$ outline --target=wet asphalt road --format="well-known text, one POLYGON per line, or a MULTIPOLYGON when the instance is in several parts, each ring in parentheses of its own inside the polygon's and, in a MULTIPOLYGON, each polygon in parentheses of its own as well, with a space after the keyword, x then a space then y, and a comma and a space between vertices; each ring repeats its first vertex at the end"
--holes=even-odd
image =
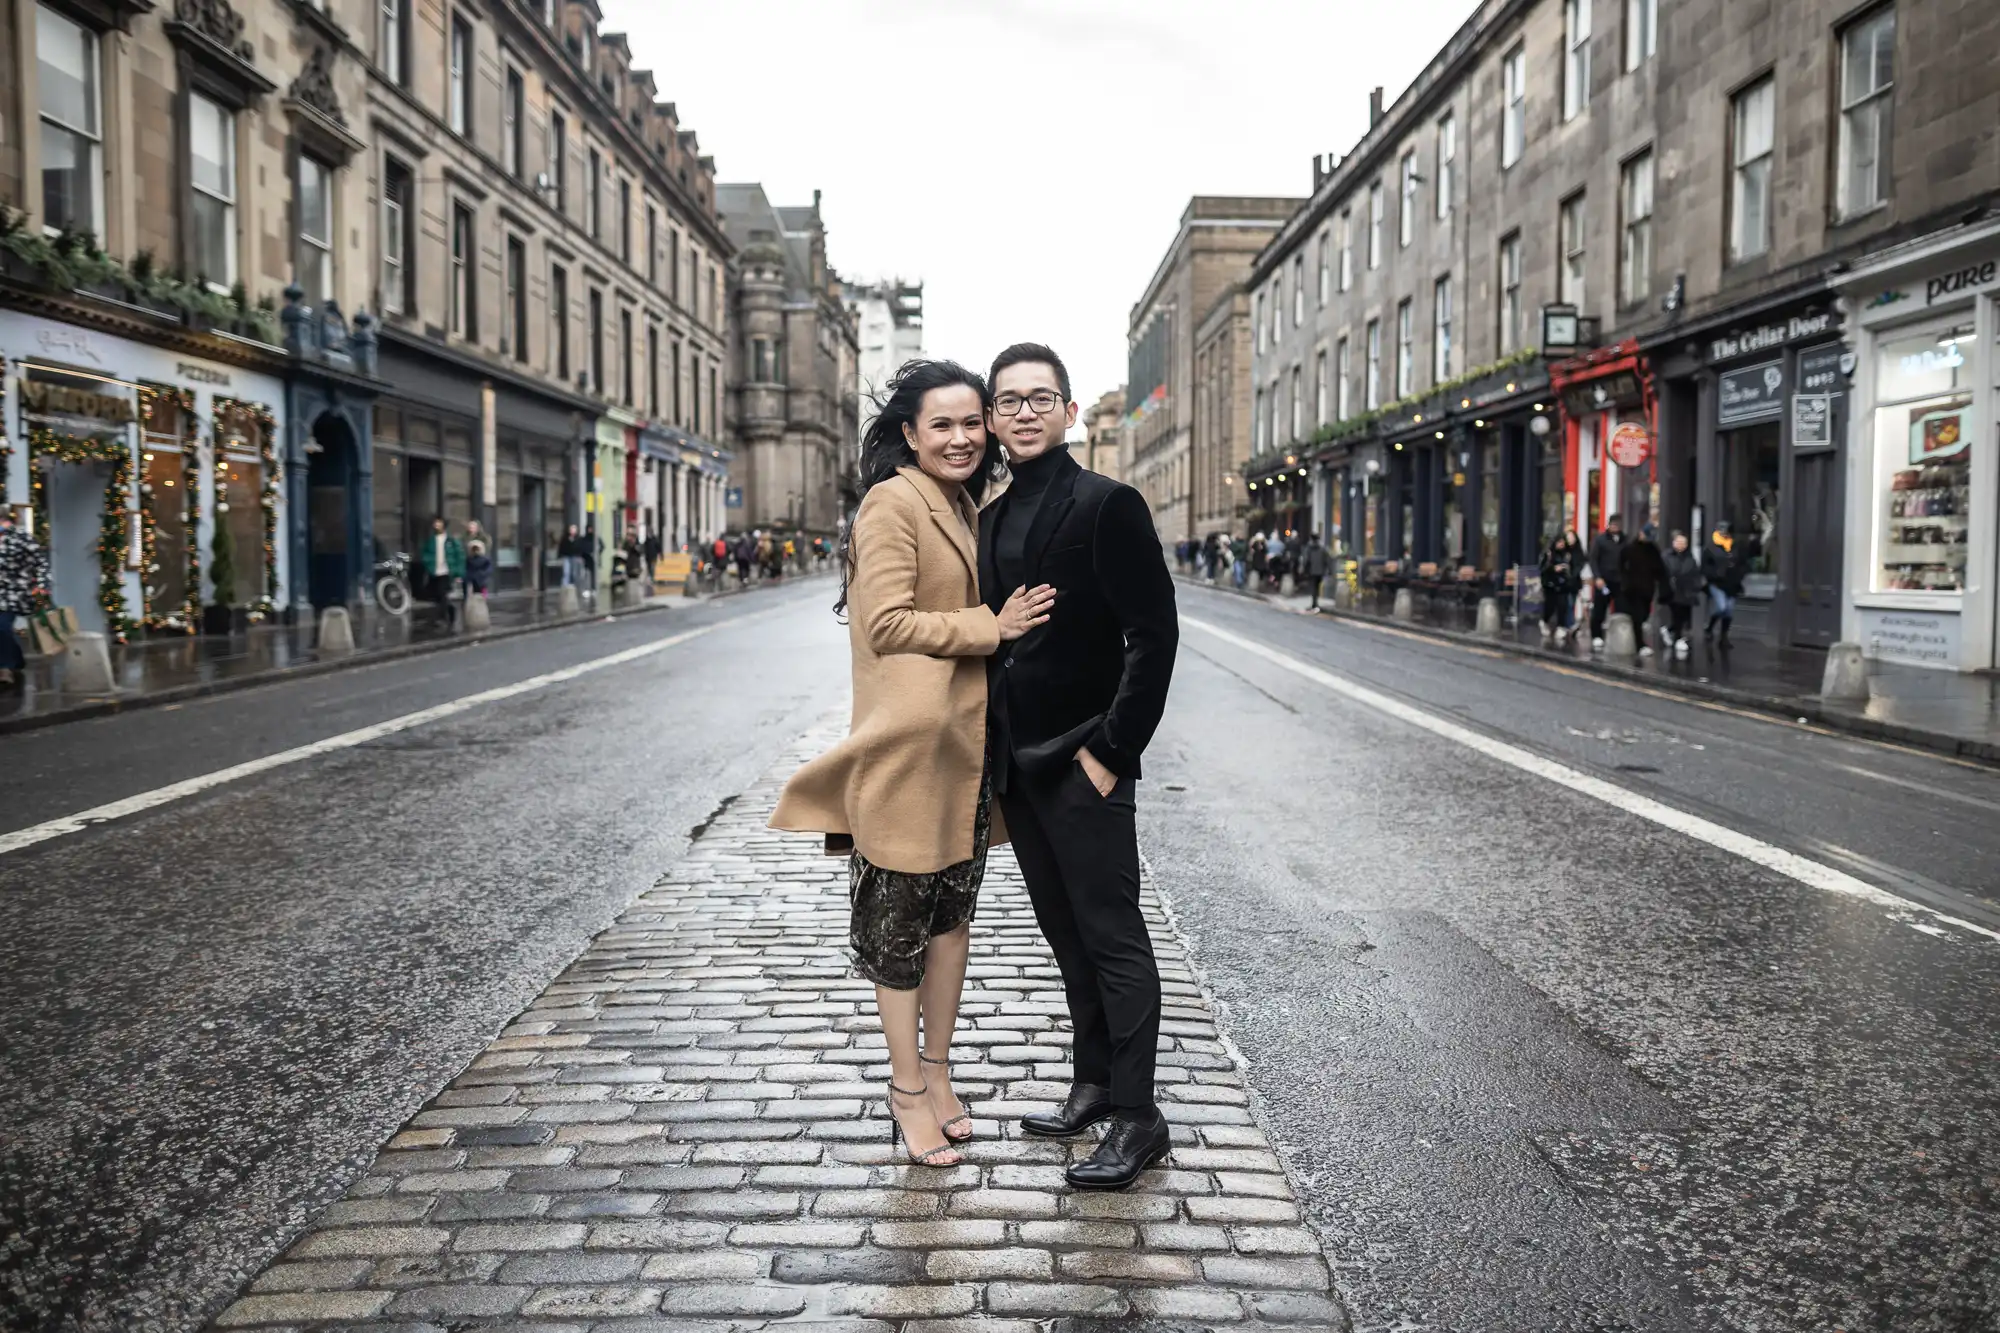
POLYGON ((9 830, 709 624, 712 631, 661 653, 0 857, 0 1290, 0 1329, 187 1330, 211 1316, 323 1204, 338 1196, 390 1134, 459 1070, 632 898, 674 861, 694 827, 847 693, 831 583, 815 580, 683 609, 587 625, 0 740, 0 829, 9 830))
MULTIPOLYGON (((1261 1113, 1287 1152, 1360 1330, 1981 1330, 2000 1319, 1994 1190, 2000 1187, 2000 942, 1806 886, 1377 713, 1192 626, 1139 801, 1145 850, 1249 1063, 1261 1113)), ((0 1326, 182 1330, 215 1309, 684 845, 689 829, 846 694, 846 651, 822 582, 0 740, 0 831, 702 626, 717 628, 659 654, 0 858, 0 1237, 28 1290, 1 1292, 0 1326)), ((1461 649, 1183 587, 1183 614, 1978 922, 2000 923, 2000 775, 1461 649)))
MULTIPOLYGON (((1187 629, 1167 722, 1150 752, 1140 810, 1143 845, 1248 1060, 1263 1112, 1299 1171, 1357 1328, 1483 1330, 1989 1330, 2000 1326, 2000 941, 1806 886, 1356 704, 1208 633, 1187 629)), ((1182 613, 1627 787, 1992 926, 2000 893, 2000 774, 1600 683, 1597 679, 1183 587, 1182 613)))

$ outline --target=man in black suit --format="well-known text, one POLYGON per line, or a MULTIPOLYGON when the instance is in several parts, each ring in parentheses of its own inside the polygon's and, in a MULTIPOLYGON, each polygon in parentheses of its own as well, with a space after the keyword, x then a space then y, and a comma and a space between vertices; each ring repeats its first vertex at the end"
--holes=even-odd
POLYGON ((1135 794, 1141 756, 1164 711, 1179 633, 1172 584, 1147 506, 1138 491, 1080 467, 1068 454, 1064 436, 1078 416, 1066 368, 1048 347, 1020 343, 1001 353, 992 366, 992 425, 1010 457, 1014 481, 980 519, 980 582, 985 602, 997 609, 1014 587, 1049 583, 1057 594, 1047 622, 989 659, 990 742, 996 791, 1038 920, 1060 966, 1075 1032, 1074 1085, 1062 1109, 1023 1117, 1026 1133, 1066 1138, 1108 1118, 1111 1122, 1093 1156, 1068 1168, 1068 1179, 1079 1188, 1122 1189, 1169 1150, 1169 1127, 1154 1101, 1154 1070, 1161 1009, 1161 985, 1140 903, 1135 794))

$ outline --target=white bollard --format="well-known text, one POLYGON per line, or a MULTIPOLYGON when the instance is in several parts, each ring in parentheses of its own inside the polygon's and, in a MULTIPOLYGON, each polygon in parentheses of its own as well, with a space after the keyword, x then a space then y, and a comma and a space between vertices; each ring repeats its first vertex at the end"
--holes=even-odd
POLYGON ((67 693, 97 695, 113 693, 114 685, 106 635, 97 632, 79 631, 68 638, 64 646, 64 666, 63 690, 67 693))
POLYGON ((1297 582, 1293 574, 1288 572, 1281 577, 1280 588, 1280 595, 1288 599, 1297 593, 1297 582))
POLYGON ((1334 585, 1333 604, 1337 610, 1351 610, 1354 603, 1354 588, 1344 577, 1336 581, 1334 585))
POLYGON ((351 620, 348 610, 345 606, 330 606, 319 610, 316 643, 318 653, 323 656, 342 655, 353 652, 355 645, 351 620))
POLYGON ((1410 588, 1400 588, 1396 590, 1392 611, 1392 617, 1399 620, 1410 621, 1415 619, 1414 594, 1410 588))
POLYGON ((468 592, 463 604, 462 627, 466 632, 484 631, 491 627, 490 608, 486 597, 475 592, 468 592))
POLYGON ((581 601, 578 590, 574 584, 565 584, 560 588, 558 607, 558 614, 564 616, 573 616, 579 614, 581 609, 581 601))
POLYGON ((1606 618, 1605 651, 1607 656, 1631 658, 1637 655, 1639 647, 1637 632, 1631 617, 1624 613, 1613 613, 1606 618))
POLYGON ((1851 642, 1837 642, 1829 648, 1823 675, 1821 696, 1830 700, 1864 701, 1869 697, 1866 664, 1861 644, 1851 642))
POLYGON ((1475 633, 1485 636, 1499 636, 1502 631, 1502 619, 1499 603, 1495 597, 1481 597, 1477 603, 1475 633))

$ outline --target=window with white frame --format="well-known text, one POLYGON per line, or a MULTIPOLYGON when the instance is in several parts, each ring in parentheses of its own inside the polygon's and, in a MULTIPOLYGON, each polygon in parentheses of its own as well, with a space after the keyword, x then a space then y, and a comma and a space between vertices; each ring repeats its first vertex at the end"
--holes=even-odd
POLYGON ((1317 303, 1323 309, 1330 299, 1331 277, 1331 239, 1329 233, 1322 231, 1318 239, 1317 303))
POLYGON ((1565 0, 1565 55, 1563 97, 1563 119, 1567 121, 1587 110, 1590 94, 1590 80, 1591 0, 1565 0))
POLYGON ((297 214, 295 264, 295 279, 303 291, 306 303, 317 306, 332 296, 333 272, 333 207, 332 172, 326 165, 310 155, 302 153, 297 158, 295 197, 297 214))
POLYGON ((618 226, 620 259, 629 266, 632 260, 632 214, 631 203, 632 183, 630 178, 621 176, 618 182, 618 226))
POLYGON ((1350 210, 1343 210, 1338 221, 1338 273, 1337 290, 1343 293, 1351 289, 1353 274, 1352 218, 1350 210))
POLYGON ((1503 59, 1502 72, 1503 105, 1501 123, 1501 164, 1503 168, 1510 167, 1522 157, 1525 146, 1525 47, 1517 44, 1503 59))
POLYGON ((1384 210, 1384 194, 1382 181, 1378 180, 1371 184, 1369 195, 1369 231, 1367 249, 1368 268, 1372 271, 1378 267, 1381 259, 1382 229, 1384 210))
POLYGON ((1849 25, 1841 34, 1840 120, 1838 129, 1836 210, 1843 219, 1866 212, 1887 200, 1890 191, 1889 154, 1891 128, 1895 18, 1894 9, 1887 6, 1849 25))
POLYGON ((1306 287, 1303 255, 1294 256, 1292 268, 1292 322, 1294 327, 1302 326, 1304 320, 1306 297, 1306 287))
POLYGON ((511 354, 517 362, 526 363, 529 359, 527 272, 527 245, 522 238, 509 235, 506 244, 505 290, 503 304, 507 323, 506 336, 511 354))
POLYGON ((567 213, 567 120, 561 110, 552 107, 549 114, 546 150, 549 180, 553 193, 553 205, 559 213, 567 213))
POLYGON ((1626 0, 1624 43, 1624 68, 1629 72, 1637 69, 1655 54, 1657 43, 1657 26, 1658 0, 1626 0))
POLYGON ((601 217, 602 157, 598 149, 594 147, 589 148, 585 206, 585 228, 594 240, 601 240, 601 217))
POLYGON ((378 301, 389 313, 402 313, 409 307, 412 282, 409 263, 414 212, 414 178, 409 169, 392 158, 384 158, 380 248, 382 260, 378 301))
POLYGON ((99 43, 95 33, 44 5, 37 5, 37 30, 43 225, 54 230, 91 231, 102 235, 101 117, 99 43))
POLYGON ((1520 232, 1515 231, 1500 241, 1498 283, 1500 294, 1498 306, 1498 347, 1502 357, 1516 352, 1521 346, 1522 298, 1522 248, 1520 232))
POLYGON ((1411 298, 1404 298, 1397 306, 1397 351, 1395 392, 1398 399, 1407 398, 1414 390, 1414 322, 1411 298))
POLYGON ((1260 388, 1255 391, 1253 413, 1253 453, 1263 453, 1267 443, 1266 437, 1265 396, 1264 390, 1260 388))
POLYGON ((570 380, 572 370, 570 332, 569 288, 567 270, 561 265, 551 266, 549 307, 553 348, 552 359, 557 378, 566 383, 570 380))
POLYGON ((523 78, 519 70, 509 66, 506 72, 506 90, 503 102, 503 149, 505 169, 518 180, 523 176, 525 168, 524 137, 525 133, 525 90, 523 78))
POLYGON ((1315 404, 1314 413, 1315 425, 1327 425, 1330 400, 1328 377, 1328 353, 1322 348, 1316 353, 1314 383, 1315 404))
POLYGON ((1274 348, 1282 341, 1283 325, 1283 287, 1282 270, 1279 275, 1274 277, 1270 291, 1271 343, 1274 348))
POLYGON ((471 25, 462 18, 454 17, 451 24, 449 51, 449 122, 452 132, 462 137, 470 136, 472 126, 473 32, 471 25))
POLYGON ((1453 294, 1451 277, 1447 275, 1437 279, 1434 285, 1433 334, 1433 384, 1443 383, 1452 376, 1452 346, 1453 294))
POLYGON ((1452 209, 1456 144, 1455 116, 1446 113, 1437 123, 1436 199, 1435 208, 1436 217, 1441 220, 1449 218, 1452 209))
POLYGON ((1381 405, 1380 382, 1381 334, 1379 319, 1372 319, 1367 322, 1365 333, 1364 409, 1371 411, 1378 409, 1381 405))
POLYGON ((1651 291, 1653 190, 1654 182, 1653 156, 1650 149, 1627 161, 1621 171, 1620 301, 1627 305, 1643 300, 1651 291))
POLYGON ((450 326, 453 333, 468 340, 477 340, 476 302, 477 244, 475 215, 471 207, 456 203, 453 207, 449 249, 450 271, 450 326))
POLYGON ((406 29, 404 15, 404 0, 378 0, 377 63, 390 83, 407 86, 406 29))
POLYGON ((1558 261, 1558 302, 1576 307, 1580 312, 1585 310, 1585 269, 1586 251, 1585 216, 1586 194, 1580 191, 1563 200, 1559 210, 1558 261))
POLYGON ((1414 236, 1414 221, 1417 209, 1418 179, 1416 152, 1412 150, 1404 154, 1400 162, 1399 248, 1410 245, 1414 236))
POLYGON ((1260 291, 1255 295, 1253 317, 1255 349, 1257 354, 1262 354, 1266 349, 1266 329, 1265 318, 1266 294, 1260 291))
POLYGON ((1294 365, 1290 371, 1290 440, 1295 441, 1301 438, 1303 422, 1303 411, 1302 372, 1300 366, 1294 365))
POLYGON ((1740 261, 1764 254, 1770 246, 1771 216, 1770 181, 1774 140, 1774 80, 1769 75, 1735 95, 1732 110, 1732 148, 1733 168, 1731 180, 1729 249, 1731 261, 1740 261))
POLYGON ((192 260, 196 273, 213 285, 227 289, 236 279, 235 205, 237 200, 235 115, 201 93, 189 93, 190 184, 194 225, 192 260))
POLYGON ((657 282, 658 233, 657 208, 648 201, 645 211, 644 243, 645 247, 645 274, 649 285, 657 282))
POLYGON ((1334 362, 1334 406, 1338 420, 1345 420, 1351 416, 1350 361, 1349 341, 1345 336, 1337 341, 1334 362))

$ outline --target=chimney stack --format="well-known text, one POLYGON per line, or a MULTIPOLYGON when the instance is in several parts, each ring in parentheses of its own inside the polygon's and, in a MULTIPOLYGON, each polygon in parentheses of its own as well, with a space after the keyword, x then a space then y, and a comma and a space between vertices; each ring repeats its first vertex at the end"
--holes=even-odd
POLYGON ((1369 97, 1369 127, 1371 131, 1383 119, 1383 96, 1384 90, 1380 85, 1371 90, 1369 97))

